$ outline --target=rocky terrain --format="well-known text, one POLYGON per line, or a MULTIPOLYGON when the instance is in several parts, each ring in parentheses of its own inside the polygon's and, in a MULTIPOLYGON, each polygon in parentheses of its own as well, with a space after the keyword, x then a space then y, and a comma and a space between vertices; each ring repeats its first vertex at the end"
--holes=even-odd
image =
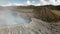
POLYGON ((0 34, 60 34, 60 21, 59 23, 60 19, 60 16, 57 14, 53 12, 52 11, 52 10, 56 10, 55 7, 53 9, 49 8, 53 6, 46 6, 48 7, 44 6, 43 7, 41 6, 36 7, 34 6, 22 7, 18 6, 20 7, 13 6, 15 7, 12 6, 10 7, 0 7, 0 34), (31 7, 32 7, 32 8, 31 9, 31 7), (49 18, 46 18, 47 17, 49 18))

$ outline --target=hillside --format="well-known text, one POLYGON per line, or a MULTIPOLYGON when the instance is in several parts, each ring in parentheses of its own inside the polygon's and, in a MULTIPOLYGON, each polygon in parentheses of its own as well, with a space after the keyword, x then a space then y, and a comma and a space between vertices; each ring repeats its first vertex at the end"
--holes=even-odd
POLYGON ((32 5, 28 6, 19 6, 15 9, 20 12, 28 13, 28 15, 33 14, 35 15, 30 17, 34 17, 40 19, 41 17, 41 20, 49 22, 55 22, 60 21, 60 16, 58 15, 60 12, 59 8, 60 10, 60 6, 47 5, 43 6, 35 6, 32 5))
POLYGON ((35 18, 41 19, 41 20, 49 22, 55 22, 59 20, 60 20, 60 16, 59 16, 55 13, 51 11, 53 10, 49 7, 43 6, 45 7, 35 7, 35 9, 33 11, 35 18))
POLYGON ((56 9, 56 6, 47 5, 45 6, 14 6, 4 7, 0 7, 0 34, 60 34, 60 15, 59 17, 60 13, 60 10, 56 9))

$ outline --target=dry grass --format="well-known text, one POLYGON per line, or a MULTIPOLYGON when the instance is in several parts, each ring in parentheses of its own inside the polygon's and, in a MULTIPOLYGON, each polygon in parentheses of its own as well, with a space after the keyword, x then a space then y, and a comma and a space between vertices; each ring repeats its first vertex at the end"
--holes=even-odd
POLYGON ((19 8, 15 9, 15 11, 23 12, 27 13, 25 12, 32 12, 33 10, 33 9, 21 8, 17 9, 19 8))
POLYGON ((52 12, 58 15, 59 17, 60 15, 60 11, 56 10, 52 10, 52 12))

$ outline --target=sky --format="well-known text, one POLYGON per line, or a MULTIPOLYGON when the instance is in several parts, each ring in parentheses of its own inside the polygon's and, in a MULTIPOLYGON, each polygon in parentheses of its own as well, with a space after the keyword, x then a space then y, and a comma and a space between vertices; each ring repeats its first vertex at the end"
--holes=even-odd
MULTIPOLYGON (((26 0, 0 0, 0 4, 5 4, 10 2, 11 3, 26 3, 28 1, 26 0)), ((39 0, 28 0, 31 2, 35 1, 35 3, 39 3, 39 0)))
POLYGON ((0 5, 14 5, 12 4, 17 5, 33 5, 31 4, 36 5, 46 5, 50 4, 55 5, 60 5, 60 0, 0 0, 0 5), (58 1, 56 2, 54 4, 54 1, 58 1))

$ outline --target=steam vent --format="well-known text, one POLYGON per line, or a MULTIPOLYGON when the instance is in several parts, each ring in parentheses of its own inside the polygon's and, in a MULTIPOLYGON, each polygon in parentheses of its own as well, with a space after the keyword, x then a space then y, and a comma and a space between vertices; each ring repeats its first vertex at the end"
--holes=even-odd
POLYGON ((28 6, 10 6, 6 7, 8 6, 4 7, 0 6, 0 34, 60 34, 60 7, 59 9, 60 6, 53 6, 49 5, 43 6, 36 6, 30 5, 28 6))

